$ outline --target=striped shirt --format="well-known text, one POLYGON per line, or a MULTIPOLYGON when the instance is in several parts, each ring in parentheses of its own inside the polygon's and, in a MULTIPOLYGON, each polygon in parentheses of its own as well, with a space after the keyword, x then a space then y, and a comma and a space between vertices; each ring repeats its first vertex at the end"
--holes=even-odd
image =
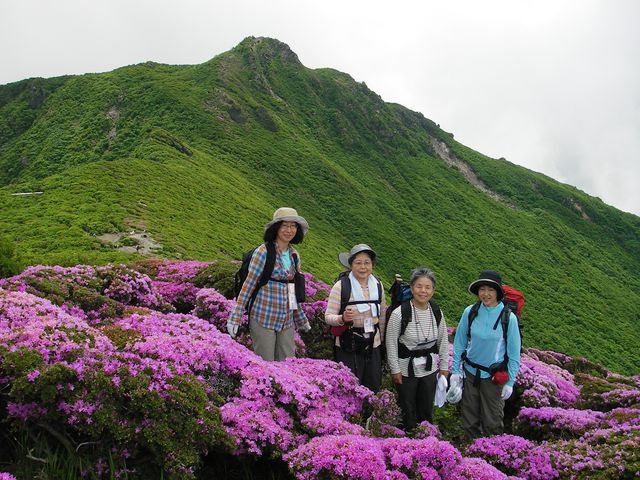
MULTIPOLYGON (((255 320, 262 327, 279 331, 292 327, 294 323, 299 326, 307 322, 306 316, 300 306, 295 310, 289 310, 288 284, 276 281, 270 281, 258 291, 250 313, 251 320, 255 320)), ((262 244, 254 252, 250 261, 247 275, 237 299, 236 303, 229 317, 229 322, 236 324, 242 324, 242 315, 247 307, 251 294, 256 287, 265 266, 267 255, 266 245, 262 244)), ((284 266, 280 249, 276 246, 276 260, 271 278, 278 280, 293 279, 295 268, 293 262, 288 270, 284 266)), ((293 248, 289 246, 289 253, 297 255, 299 268, 300 257, 293 248)))
MULTIPOLYGON (((379 329, 376 333, 373 346, 375 348, 381 344, 381 339, 384 338, 385 318, 386 305, 384 295, 384 288, 381 283, 382 296, 380 306, 380 317, 375 317, 371 314, 377 310, 374 305, 367 311, 362 313, 358 313, 352 325, 356 327, 363 327, 365 318, 370 317, 374 325, 379 323, 379 329)), ((328 298, 328 302, 325 314, 325 321, 328 325, 335 326, 343 325, 341 313, 339 314, 341 303, 341 281, 338 281, 332 288, 328 298)), ((370 299, 370 293, 366 287, 363 289, 364 299, 370 299)), ((339 336, 335 338, 335 345, 340 346, 339 336)), ((354 300, 352 291, 349 301, 354 300)))
MULTIPOLYGON (((431 374, 437 370, 448 370, 449 356, 449 348, 448 335, 444 313, 438 328, 436 320, 430 305, 425 309, 420 309, 412 305, 412 318, 399 340, 409 348, 415 347, 419 342, 430 341, 437 339, 439 361, 435 354, 431 353, 432 363, 432 368, 428 372, 424 365, 416 365, 414 360, 414 371, 415 377, 421 377, 431 374)), ((403 359, 398 357, 398 338, 401 327, 401 308, 397 307, 391 314, 388 323, 386 341, 387 360, 392 374, 401 373, 405 378, 409 376, 409 358, 403 359)))

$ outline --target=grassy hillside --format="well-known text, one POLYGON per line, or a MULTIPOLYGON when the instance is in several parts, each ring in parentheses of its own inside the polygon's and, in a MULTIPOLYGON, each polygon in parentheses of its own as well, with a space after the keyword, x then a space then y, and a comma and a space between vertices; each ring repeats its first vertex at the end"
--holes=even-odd
POLYGON ((339 271, 336 254, 359 242, 369 242, 379 253, 378 275, 385 281, 418 265, 432 266, 439 278, 437 298, 451 324, 456 322, 464 306, 473 300, 465 288, 483 268, 498 268, 506 281, 526 293, 524 344, 590 357, 621 373, 640 373, 638 317, 640 313, 640 218, 617 210, 576 189, 503 160, 495 160, 462 146, 433 122, 401 106, 383 102, 379 96, 344 73, 329 69, 307 70, 287 46, 275 40, 248 38, 234 49, 198 66, 171 66, 147 63, 96 75, 27 80, 0 87, 0 231, 17 245, 24 263, 99 263, 134 258, 98 241, 103 232, 145 231, 163 246, 160 256, 199 259, 236 258, 260 241, 263 226, 277 206, 295 206, 312 227, 301 249, 305 268, 329 283, 339 271), (469 169, 499 200, 473 186, 458 169, 446 162, 442 151, 469 169), (41 195, 13 196, 9 193, 43 191, 41 195))

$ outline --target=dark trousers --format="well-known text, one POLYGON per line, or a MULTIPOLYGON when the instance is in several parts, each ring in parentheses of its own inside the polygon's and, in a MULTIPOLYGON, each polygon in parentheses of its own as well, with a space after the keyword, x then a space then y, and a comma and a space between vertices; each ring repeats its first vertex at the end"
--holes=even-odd
POLYGON ((437 371, 431 374, 423 377, 413 378, 402 376, 402 384, 396 384, 395 386, 399 395, 399 403, 402 411, 403 425, 406 431, 412 430, 419 423, 426 420, 432 423, 432 419, 434 401, 437 383, 437 371))
POLYGON ((382 366, 381 360, 380 347, 373 348, 370 352, 353 353, 345 352, 339 347, 336 348, 336 361, 341 362, 351 370, 354 375, 358 378, 360 384, 368 388, 374 392, 378 392, 381 388, 382 366))
POLYGON ((475 376, 471 375, 468 371, 465 371, 464 385, 461 408, 464 432, 467 439, 472 440, 484 436, 498 435, 503 433, 504 402, 501 397, 502 386, 494 384, 490 378, 480 379, 478 387, 474 386, 475 376))

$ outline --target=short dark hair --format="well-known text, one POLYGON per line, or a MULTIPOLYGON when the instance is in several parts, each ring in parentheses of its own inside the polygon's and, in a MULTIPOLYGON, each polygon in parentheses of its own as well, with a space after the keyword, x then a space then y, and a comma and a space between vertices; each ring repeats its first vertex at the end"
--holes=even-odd
MULTIPOLYGON (((283 221, 280 221, 275 223, 265 230, 263 237, 264 242, 271 242, 275 241, 277 237, 277 233, 283 221)), ((296 233, 290 243, 295 244, 299 244, 303 242, 304 236, 303 228, 299 223, 295 222, 297 226, 296 233)))

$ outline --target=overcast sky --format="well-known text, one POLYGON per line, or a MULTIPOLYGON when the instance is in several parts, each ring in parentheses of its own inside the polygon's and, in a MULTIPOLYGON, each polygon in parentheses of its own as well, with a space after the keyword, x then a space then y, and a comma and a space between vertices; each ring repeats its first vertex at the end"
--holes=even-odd
POLYGON ((287 43, 305 66, 312 68, 331 67, 349 74, 357 81, 363 81, 386 101, 399 103, 432 119, 462 143, 494 158, 501 157, 574 186, 618 208, 640 216, 640 0, 538 0, 534 2, 517 0, 404 0, 393 1, 364 0, 226 0, 0 0, 0 85, 27 78, 101 72, 146 61, 174 64, 200 64, 234 47, 247 36, 269 36, 287 43))

